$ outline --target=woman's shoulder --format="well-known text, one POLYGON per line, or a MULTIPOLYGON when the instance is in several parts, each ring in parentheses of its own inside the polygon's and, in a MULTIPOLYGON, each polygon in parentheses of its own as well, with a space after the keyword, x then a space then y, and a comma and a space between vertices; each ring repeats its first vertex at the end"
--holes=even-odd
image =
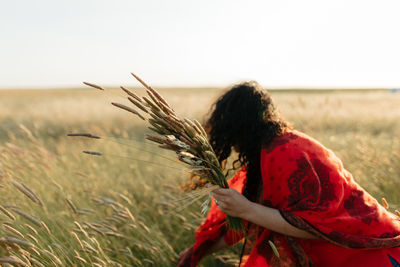
POLYGON ((302 132, 295 130, 287 130, 286 132, 281 135, 276 137, 265 147, 264 146, 265 151, 267 154, 273 152, 274 150, 291 147, 298 149, 300 149, 307 146, 314 145, 320 145, 316 140, 302 132))
POLYGON ((327 158, 336 157, 332 151, 324 146, 320 142, 308 135, 299 131, 295 130, 288 130, 283 134, 274 138, 267 146, 263 148, 261 152, 263 157, 267 155, 275 155, 280 154, 288 156, 289 154, 296 155, 306 155, 310 157, 320 157, 327 158))
POLYGON ((291 159, 318 159, 326 164, 331 164, 338 168, 342 168, 343 166, 340 160, 331 150, 327 148, 315 139, 306 134, 299 131, 293 130, 289 130, 282 135, 275 138, 268 146, 263 148, 261 152, 261 160, 265 161, 272 158, 278 159, 282 159, 282 160, 286 158, 291 159))

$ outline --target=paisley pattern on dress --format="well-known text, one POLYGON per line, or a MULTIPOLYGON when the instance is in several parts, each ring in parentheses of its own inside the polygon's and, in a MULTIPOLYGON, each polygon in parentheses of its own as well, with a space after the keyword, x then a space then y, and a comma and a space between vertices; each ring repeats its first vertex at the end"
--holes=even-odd
POLYGON ((349 215, 359 220, 368 225, 370 225, 372 221, 378 221, 378 212, 373 206, 369 206, 365 204, 363 197, 364 192, 359 190, 353 190, 350 195, 344 202, 344 207, 347 211, 349 215))
POLYGON ((329 208, 329 202, 335 199, 334 187, 329 178, 329 171, 325 165, 318 159, 310 159, 306 157, 297 158, 297 169, 288 177, 288 186, 290 191, 288 199, 289 200, 288 207, 292 210, 317 210, 324 211, 329 208))
MULTIPOLYGON (((400 262, 400 222, 357 184, 338 158, 318 142, 305 134, 295 131, 290 131, 278 137, 266 148, 261 150, 261 162, 262 186, 258 203, 278 210, 285 221, 293 226, 314 235, 317 239, 304 239, 291 237, 245 222, 248 232, 243 236, 246 241, 241 255, 240 267, 292 266, 375 266, 392 267, 393 263, 400 262), (268 244, 269 239, 274 243, 281 256, 277 258, 268 244)), ((213 202, 206 220, 196 232, 196 243, 187 256, 191 259, 190 264, 177 266, 197 266, 204 253, 204 248, 208 247, 222 236, 229 245, 237 243, 232 232, 226 229, 225 216, 213 202)), ((246 172, 244 168, 228 183, 241 193, 246 180, 246 172)))

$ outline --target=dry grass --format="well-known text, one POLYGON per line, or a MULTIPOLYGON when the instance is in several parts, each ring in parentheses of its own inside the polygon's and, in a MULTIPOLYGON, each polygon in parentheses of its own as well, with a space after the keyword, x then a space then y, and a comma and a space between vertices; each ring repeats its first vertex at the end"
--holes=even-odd
MULTIPOLYGON (((201 201, 196 201, 186 209, 180 209, 182 196, 175 186, 187 178, 187 173, 182 170, 178 162, 170 161, 172 155, 145 141, 143 135, 148 132, 142 122, 110 105, 110 101, 122 101, 115 89, 110 96, 95 90, 65 90, 56 92, 48 91, 0 92, 0 221, 0 264, 47 266, 174 266, 179 252, 193 242, 193 231, 204 218, 199 209, 201 201), (89 132, 102 138, 65 137, 68 132, 89 132), (83 154, 82 150, 103 152, 102 158, 83 154)), ((303 94, 274 92, 273 96, 284 116, 294 123, 297 128, 316 138, 342 158, 345 166, 368 191, 378 199, 385 198, 392 211, 399 209, 400 169, 400 145, 399 96, 382 92, 364 93, 325 93, 303 94)), ((201 120, 219 91, 209 89, 205 90, 161 90, 162 94, 179 115, 201 120)), ((221 266, 223 260, 227 265, 237 261, 235 248, 209 257, 202 263, 206 266, 221 266)), ((144 91, 137 90, 138 95, 144 95, 144 91)))

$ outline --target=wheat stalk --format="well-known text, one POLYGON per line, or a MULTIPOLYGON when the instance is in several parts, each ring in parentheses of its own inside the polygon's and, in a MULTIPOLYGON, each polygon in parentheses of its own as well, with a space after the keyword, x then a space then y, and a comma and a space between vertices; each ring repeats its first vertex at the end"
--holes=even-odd
POLYGON ((9 257, 4 256, 0 258, 0 263, 11 264, 13 264, 17 266, 28 266, 27 264, 18 258, 14 256, 11 256, 9 257))
POLYGON ((35 224, 35 225, 40 226, 41 226, 41 225, 40 221, 33 216, 16 208, 12 207, 10 209, 21 216, 35 224))
POLYGON ((16 220, 15 216, 10 213, 6 208, 1 205, 0 206, 0 211, 1 211, 8 217, 14 221, 16 220))
POLYGON ((25 184, 16 182, 15 180, 11 180, 10 183, 14 186, 21 192, 24 194, 34 202, 40 205, 41 206, 43 206, 43 203, 37 195, 28 187, 25 184))
POLYGON ((31 243, 27 241, 19 239, 12 237, 7 236, 5 237, 0 238, 0 244, 17 245, 25 247, 31 247, 35 246, 31 243))
MULTIPOLYGON (((146 139, 158 144, 160 148, 174 151, 177 155, 178 160, 187 165, 192 173, 208 180, 211 184, 216 185, 222 188, 228 188, 228 184, 218 159, 212 147, 208 141, 206 132, 198 121, 186 118, 181 119, 163 97, 154 89, 148 85, 134 73, 131 73, 146 89, 147 96, 140 97, 131 91, 123 87, 120 88, 128 95, 128 100, 137 108, 145 113, 147 119, 138 111, 127 106, 117 103, 111 103, 115 106, 139 116, 143 120, 148 121, 149 127, 155 134, 147 134, 146 139)), ((243 230, 241 219, 227 216, 228 226, 235 230, 243 230)), ((95 155, 99 155, 101 153, 90 151, 84 151, 84 153, 95 155)), ((89 84, 88 85, 98 89, 102 87, 89 84)))
POLYGON ((17 235, 22 238, 25 238, 23 234, 11 226, 7 224, 3 223, 3 227, 8 231, 16 235, 17 235))

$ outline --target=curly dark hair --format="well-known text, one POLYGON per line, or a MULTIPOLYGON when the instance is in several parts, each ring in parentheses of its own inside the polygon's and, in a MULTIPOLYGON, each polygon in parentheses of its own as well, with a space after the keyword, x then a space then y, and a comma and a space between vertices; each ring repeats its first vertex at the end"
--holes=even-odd
POLYGON ((243 193, 250 201, 256 201, 258 188, 261 184, 260 153, 262 147, 266 147, 274 138, 283 134, 286 130, 290 128, 289 124, 279 115, 268 91, 262 88, 257 82, 252 81, 238 84, 233 86, 225 93, 213 104, 210 110, 210 114, 205 126, 208 132, 210 142, 221 164, 230 156, 233 148, 239 153, 238 157, 235 161, 231 170, 247 165, 247 180, 243 193))

